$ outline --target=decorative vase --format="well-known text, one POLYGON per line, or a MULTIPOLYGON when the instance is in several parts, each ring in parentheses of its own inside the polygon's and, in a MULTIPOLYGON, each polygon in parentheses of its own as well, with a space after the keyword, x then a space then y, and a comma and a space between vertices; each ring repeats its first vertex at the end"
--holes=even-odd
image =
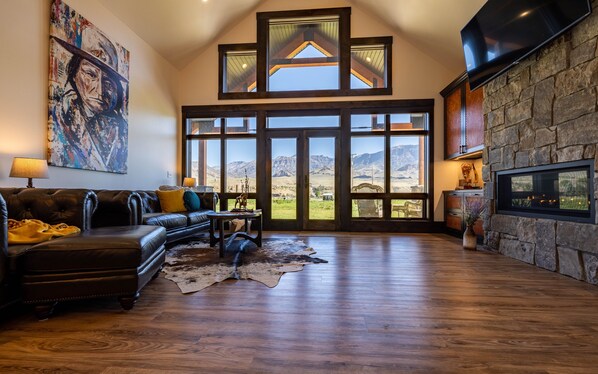
POLYGON ((463 235, 463 248, 467 250, 476 250, 477 246, 477 237, 474 231, 473 226, 474 225, 468 225, 463 235))

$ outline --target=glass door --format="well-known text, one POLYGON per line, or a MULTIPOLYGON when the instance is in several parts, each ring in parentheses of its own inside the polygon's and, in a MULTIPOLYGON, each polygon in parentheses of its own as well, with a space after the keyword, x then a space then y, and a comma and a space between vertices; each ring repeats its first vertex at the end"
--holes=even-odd
POLYGON ((266 184, 269 192, 264 214, 266 228, 277 230, 334 230, 339 227, 338 190, 339 185, 338 162, 339 142, 338 131, 304 130, 270 131, 267 137, 268 150, 266 172, 268 179, 266 184))
POLYGON ((301 229, 300 220, 301 215, 299 209, 302 205, 301 185, 302 179, 298 169, 298 165, 297 160, 303 157, 298 154, 301 147, 297 147, 300 140, 297 132, 286 132, 279 137, 275 136, 269 138, 270 152, 269 163, 270 169, 267 174, 269 177, 270 207, 269 212, 266 212, 266 217, 270 218, 270 226, 277 229, 281 229, 296 230, 301 229))
POLYGON ((305 131, 305 141, 306 151, 304 179, 305 183, 304 196, 305 207, 304 228, 311 230, 337 230, 339 221, 337 203, 339 195, 337 189, 339 185, 338 160, 339 141, 337 135, 329 132, 328 134, 321 132, 305 131))

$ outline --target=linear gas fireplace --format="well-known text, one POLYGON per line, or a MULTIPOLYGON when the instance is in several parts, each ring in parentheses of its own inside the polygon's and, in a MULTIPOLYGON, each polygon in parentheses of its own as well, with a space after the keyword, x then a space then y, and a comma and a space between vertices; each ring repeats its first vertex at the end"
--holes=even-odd
POLYGON ((594 190, 593 192, 594 159, 578 161, 497 172, 497 196, 496 203, 497 213, 531 217, 591 223, 595 223, 595 207, 593 203, 594 190))

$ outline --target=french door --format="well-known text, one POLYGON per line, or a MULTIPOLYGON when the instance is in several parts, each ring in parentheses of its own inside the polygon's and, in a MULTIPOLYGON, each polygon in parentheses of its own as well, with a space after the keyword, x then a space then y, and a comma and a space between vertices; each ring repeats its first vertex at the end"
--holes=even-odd
POLYGON ((266 228, 274 230, 336 230, 340 228, 339 209, 340 184, 339 163, 340 147, 339 130, 307 130, 287 129, 283 130, 266 130, 266 163, 265 167, 267 196, 264 206, 264 215, 266 228))

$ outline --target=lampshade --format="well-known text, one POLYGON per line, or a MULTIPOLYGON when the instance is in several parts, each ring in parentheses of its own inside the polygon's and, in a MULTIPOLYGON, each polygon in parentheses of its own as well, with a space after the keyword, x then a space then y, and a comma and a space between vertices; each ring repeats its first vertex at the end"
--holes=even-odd
POLYGON ((36 159, 32 158, 14 157, 9 177, 15 177, 28 178, 29 182, 27 187, 32 187, 32 178, 48 179, 48 167, 46 159, 36 159))
POLYGON ((185 177, 183 181, 183 186, 186 187, 195 187, 196 185, 196 178, 186 177, 185 177))

